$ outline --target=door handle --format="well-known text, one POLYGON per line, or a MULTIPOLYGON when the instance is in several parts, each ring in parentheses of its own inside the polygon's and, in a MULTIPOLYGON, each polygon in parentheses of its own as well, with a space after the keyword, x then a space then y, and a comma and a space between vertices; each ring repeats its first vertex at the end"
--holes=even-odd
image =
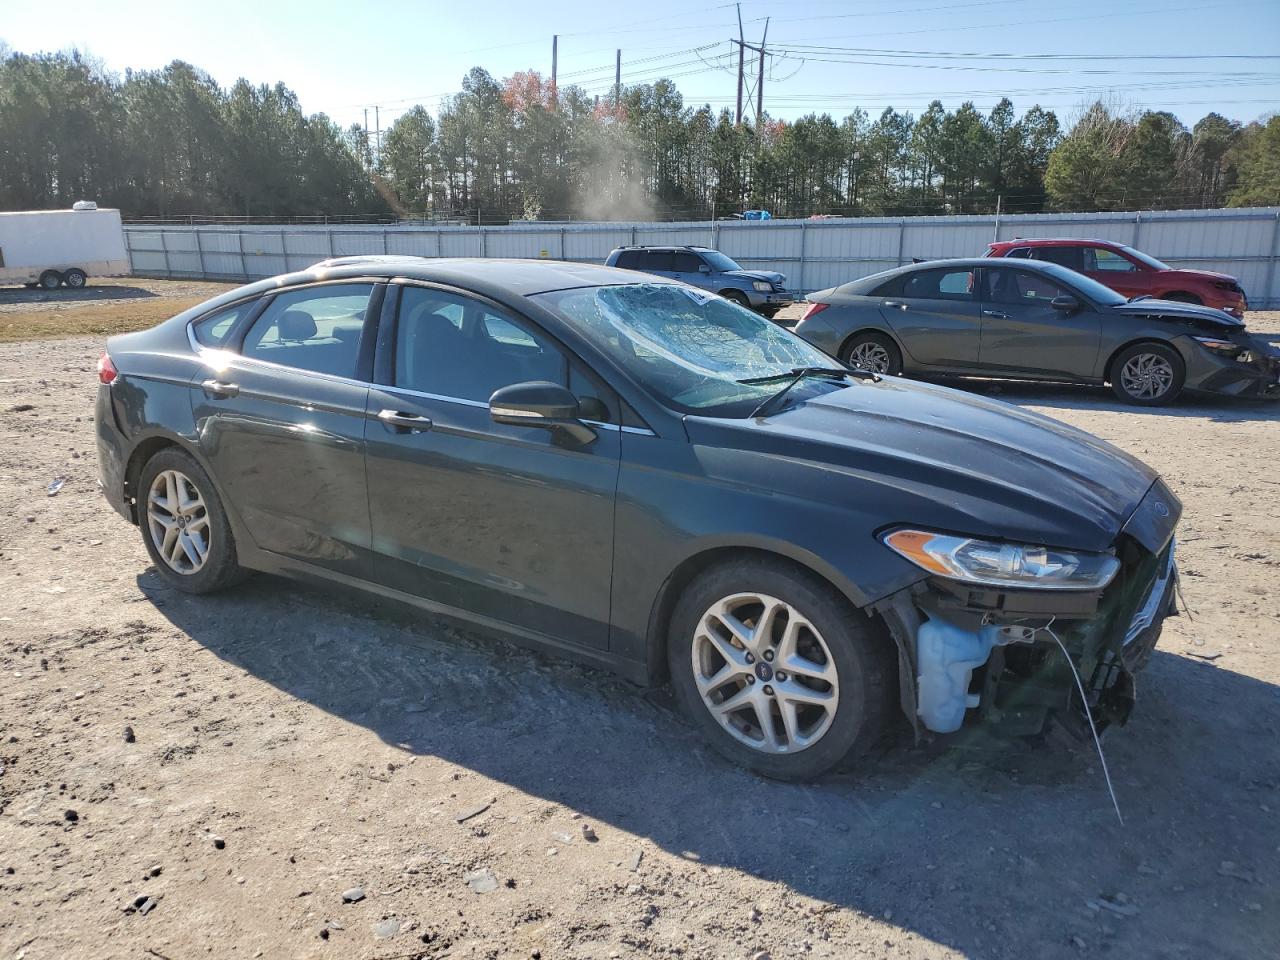
POLYGON ((903 302, 895 301, 888 301, 884 301, 883 306, 887 308, 895 308, 904 311, 908 309, 908 304, 903 302))
POLYGON ((419 432, 431 429, 433 424, 430 418, 389 409, 383 409, 376 415, 377 419, 390 429, 397 431, 406 430, 412 432, 419 432))
POLYGON ((225 398, 229 398, 236 397, 239 392, 239 386, 234 383, 226 382, 213 379, 209 379, 202 382, 202 388, 206 394, 214 397, 225 398))
POLYGON ((1008 319, 1008 315, 1001 311, 985 309, 981 312, 985 316, 997 319, 1008 319))

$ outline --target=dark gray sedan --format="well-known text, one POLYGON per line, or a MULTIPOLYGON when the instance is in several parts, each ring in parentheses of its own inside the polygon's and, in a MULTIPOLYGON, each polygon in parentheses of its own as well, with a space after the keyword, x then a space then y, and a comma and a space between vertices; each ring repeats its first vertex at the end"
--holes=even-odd
POLYGON ((1220 310, 1187 303, 1125 297, 1075 271, 1048 262, 966 259, 927 262, 881 273, 808 296, 811 304, 795 332, 848 364, 885 374, 962 375, 1109 384, 1120 399, 1136 404, 1157 405, 1172 402, 1182 390, 1258 398, 1280 396, 1280 359, 1268 343, 1247 333, 1244 322, 1220 310))
POLYGON ((651 683, 668 677, 690 717, 722 753, 771 777, 810 777, 871 746, 899 708, 920 736, 953 732, 967 721, 1032 733, 1049 722, 1124 721, 1133 701, 1133 674, 1149 655, 1172 603, 1178 501, 1148 467, 1092 436, 1041 416, 954 390, 849 370, 762 316, 703 290, 609 268, 547 262, 353 257, 233 290, 145 331, 112 337, 100 362, 96 420, 101 484, 110 505, 139 528, 156 570, 173 588, 200 594, 232 586, 253 569, 373 592, 651 683))

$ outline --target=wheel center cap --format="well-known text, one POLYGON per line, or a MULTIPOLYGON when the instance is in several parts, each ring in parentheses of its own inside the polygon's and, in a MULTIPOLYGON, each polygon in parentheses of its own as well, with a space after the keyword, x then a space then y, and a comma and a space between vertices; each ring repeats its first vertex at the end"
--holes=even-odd
POLYGON ((763 682, 768 682, 772 680, 774 672, 772 667, 767 663, 763 661, 759 661, 755 667, 755 673, 759 680, 763 682))
POLYGON ((181 528, 185 528, 187 522, 185 517, 178 517, 178 526, 181 528))

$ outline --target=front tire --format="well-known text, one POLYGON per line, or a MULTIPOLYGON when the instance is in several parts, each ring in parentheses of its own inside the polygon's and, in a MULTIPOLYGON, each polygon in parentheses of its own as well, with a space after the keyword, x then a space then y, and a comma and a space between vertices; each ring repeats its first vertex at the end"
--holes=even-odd
POLYGON ((1180 394, 1185 378, 1185 366, 1180 355, 1171 347, 1157 343, 1139 343, 1124 349, 1112 362, 1109 378, 1113 392, 1120 399, 1128 403, 1145 406, 1159 406, 1171 403, 1180 394))
POLYGON ((902 358, 900 350, 890 337, 874 331, 863 331, 856 334, 845 343, 841 353, 841 360, 848 366, 869 371, 885 376, 898 376, 902 370, 902 358))
POLYGON ((63 281, 69 289, 80 289, 84 288, 87 282, 87 274, 78 268, 73 268, 66 271, 63 275, 63 281))
POLYGON ((62 281, 62 276, 59 272, 52 270, 46 270, 40 276, 38 282, 40 287, 46 290, 53 290, 58 288, 62 281))
POLYGON ((765 776, 785 780, 807 780, 829 771, 850 755, 863 753, 881 737, 888 714, 895 662, 892 641, 825 581, 789 563, 752 558, 725 563, 701 574, 683 592, 672 619, 667 651, 672 683, 683 710, 716 751, 732 761, 765 776))
POLYGON ((145 464, 139 480, 138 517, 145 545, 159 575, 177 589, 194 594, 212 593, 244 579, 245 573, 238 563, 233 535, 217 493, 207 473, 190 455, 176 448, 169 448, 159 452, 145 464))
POLYGON ((751 309, 749 298, 741 291, 732 289, 728 289, 721 292, 721 296, 747 309, 751 309))

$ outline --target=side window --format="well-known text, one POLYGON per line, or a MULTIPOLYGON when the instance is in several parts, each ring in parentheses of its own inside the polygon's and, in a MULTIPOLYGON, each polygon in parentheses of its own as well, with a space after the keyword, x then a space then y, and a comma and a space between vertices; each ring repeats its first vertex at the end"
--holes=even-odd
POLYGON ((549 338, 521 321, 480 302, 428 288, 406 287, 402 295, 396 334, 394 385, 447 398, 486 402, 495 390, 515 383, 539 380, 569 386, 567 358, 549 338))
POLYGON ((874 297, 892 297, 901 295, 904 277, 900 275, 894 277, 878 286, 869 294, 874 297))
POLYGON ((626 250, 620 252, 614 264, 617 268, 633 270, 641 269, 641 252, 634 250, 626 250))
POLYGON ((673 253, 669 250, 644 250, 641 269, 651 272, 673 272, 673 253))
POLYGON ((1032 248, 1032 259, 1055 263, 1073 270, 1080 271, 1084 270, 1083 257, 1083 247, 1075 246, 1042 246, 1032 248))
POLYGON ((703 260, 695 254, 687 251, 678 251, 673 254, 673 265, 672 269, 676 272, 687 273, 697 273, 703 264, 703 260))
POLYGON ((1031 254, 1031 248, 1026 247, 1022 247, 1011 250, 1006 256, 1010 258, 1029 259, 1031 254))
POLYGON ((1022 271, 997 269, 986 271, 985 299, 992 302, 1008 304, 1046 305, 1055 298, 1069 293, 1066 289, 1040 274, 1022 271))
POLYGON ((355 376, 365 311, 373 288, 373 284, 335 284, 297 290, 277 295, 246 334, 242 350, 244 356, 309 371, 351 378, 355 376))
POLYGON ((908 275, 903 286, 902 295, 909 298, 928 299, 969 300, 973 298, 973 271, 928 270, 908 275))
POLYGON ((1136 268, 1133 262, 1122 255, 1106 248, 1095 247, 1086 249, 1085 269, 1107 272, 1133 272, 1136 268))
POLYGON ((236 322, 256 306, 258 301, 254 300, 229 308, 197 321, 192 328, 196 341, 202 345, 214 348, 223 348, 236 322))

